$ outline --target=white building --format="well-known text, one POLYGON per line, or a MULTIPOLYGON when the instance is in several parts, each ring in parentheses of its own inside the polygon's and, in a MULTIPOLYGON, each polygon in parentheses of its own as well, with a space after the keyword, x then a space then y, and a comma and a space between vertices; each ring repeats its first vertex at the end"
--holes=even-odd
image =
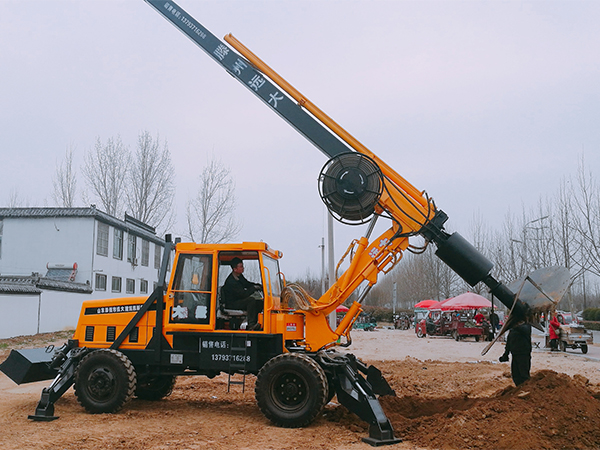
POLYGON ((152 292, 156 284, 165 241, 157 237, 153 228, 126 215, 123 221, 102 212, 93 206, 88 208, 0 208, 0 312, 0 338, 58 330, 75 327, 83 300, 129 296, 145 296, 152 292))

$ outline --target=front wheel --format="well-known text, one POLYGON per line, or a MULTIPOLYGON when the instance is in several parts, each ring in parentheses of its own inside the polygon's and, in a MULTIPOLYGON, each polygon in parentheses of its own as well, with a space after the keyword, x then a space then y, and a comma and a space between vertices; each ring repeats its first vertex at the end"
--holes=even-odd
POLYGON ((286 353, 273 358, 266 363, 259 372, 256 379, 255 394, 259 408, 268 419, 276 425, 291 428, 302 427, 310 424, 320 412, 326 403, 329 391, 334 386, 328 386, 326 374, 316 361, 306 355, 294 353, 286 353))
POLYGON ((422 330, 420 326, 418 329, 417 327, 417 333, 416 333, 418 338, 424 338, 425 336, 425 335, 422 330))
POLYGON ((114 413, 121 409, 124 404, 132 398, 136 388, 136 376, 134 368, 130 360, 123 353, 110 349, 100 349, 87 354, 81 361, 76 370, 74 387, 77 400, 89 413, 114 413))
POLYGON ((583 354, 587 354, 588 350, 588 346, 587 344, 583 344, 582 343, 581 348, 583 354))

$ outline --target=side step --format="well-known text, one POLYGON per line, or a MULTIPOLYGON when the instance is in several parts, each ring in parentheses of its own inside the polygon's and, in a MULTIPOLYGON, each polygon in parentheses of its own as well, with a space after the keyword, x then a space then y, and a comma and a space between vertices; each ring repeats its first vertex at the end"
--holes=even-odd
POLYGON ((230 392, 231 385, 242 385, 242 393, 245 393, 245 384, 247 371, 246 369, 247 363, 246 359, 247 355, 247 344, 248 335, 246 334, 238 336, 232 333, 229 345, 229 366, 228 375, 227 392, 230 392), (232 380, 232 377, 237 373, 241 373, 242 377, 242 381, 232 380), (242 340, 242 347, 239 347, 240 337, 242 340), (238 346, 236 346, 236 340, 238 346))
POLYGON ((350 411, 369 423, 369 437, 362 440, 372 446, 392 445, 403 441, 395 437, 393 428, 378 400, 377 395, 388 395, 395 396, 395 392, 391 388, 378 369, 373 366, 368 366, 351 354, 343 354, 335 352, 320 352, 316 355, 316 359, 327 372, 331 374, 338 401, 350 411), (362 374, 368 375, 366 379, 362 374))

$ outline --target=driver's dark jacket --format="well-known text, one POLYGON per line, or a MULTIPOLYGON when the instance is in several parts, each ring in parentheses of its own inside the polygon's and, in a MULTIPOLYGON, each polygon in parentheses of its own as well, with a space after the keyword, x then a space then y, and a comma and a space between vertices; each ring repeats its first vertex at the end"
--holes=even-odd
POLYGON ((231 304, 236 301, 244 299, 248 297, 256 291, 255 285, 247 280, 241 273, 237 280, 233 275, 233 271, 227 278, 221 290, 221 300, 226 305, 231 304))

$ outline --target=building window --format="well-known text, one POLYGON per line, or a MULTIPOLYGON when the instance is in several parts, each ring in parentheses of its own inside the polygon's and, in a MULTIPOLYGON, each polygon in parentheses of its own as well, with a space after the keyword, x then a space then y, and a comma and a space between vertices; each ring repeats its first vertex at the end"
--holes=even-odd
POLYGON ((126 293, 131 294, 135 293, 135 280, 133 279, 126 279, 126 293))
POLYGON ((100 291, 106 291, 106 288, 107 276, 103 274, 96 274, 95 277, 95 290, 100 291))
POLYGON ((97 254, 103 256, 108 256, 109 227, 108 224, 98 222, 97 250, 97 254))
POLYGON ((140 293, 145 294, 149 293, 148 292, 148 281, 142 279, 140 282, 140 293))
POLYGON ((141 265, 147 267, 149 264, 149 252, 150 242, 146 240, 142 240, 142 250, 141 261, 141 265))
POLYGON ((123 259, 123 240, 124 234, 123 230, 115 228, 114 231, 113 254, 113 258, 121 260, 123 259))
POLYGON ((162 248, 157 244, 155 244, 154 266, 155 268, 156 269, 160 269, 161 260, 162 248))
POLYGON ((128 246, 127 261, 132 263, 133 264, 137 264, 136 255, 136 236, 130 233, 128 236, 128 246))
POLYGON ((112 277, 112 292, 121 292, 121 287, 122 281, 121 277, 112 277))

